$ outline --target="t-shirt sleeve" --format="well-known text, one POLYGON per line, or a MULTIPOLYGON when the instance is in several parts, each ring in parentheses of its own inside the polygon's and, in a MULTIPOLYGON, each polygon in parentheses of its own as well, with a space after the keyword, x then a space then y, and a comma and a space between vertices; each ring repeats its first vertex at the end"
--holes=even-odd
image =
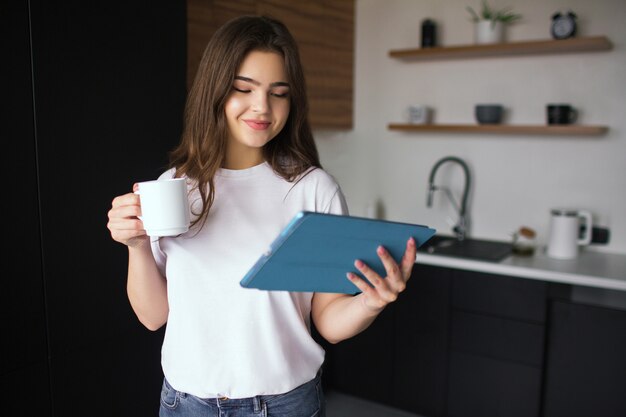
POLYGON ((165 277, 165 271, 166 255, 162 250, 160 246, 160 242, 158 237, 150 237, 151 249, 157 266, 162 275, 165 277))
POLYGON ((349 211, 345 197, 340 187, 337 184, 335 192, 330 201, 324 212, 329 214, 344 215, 349 215, 349 211))

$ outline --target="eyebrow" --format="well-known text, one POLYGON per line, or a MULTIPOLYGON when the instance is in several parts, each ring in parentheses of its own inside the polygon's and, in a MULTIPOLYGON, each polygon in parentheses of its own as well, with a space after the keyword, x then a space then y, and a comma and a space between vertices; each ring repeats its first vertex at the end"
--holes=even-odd
MULTIPOLYGON (((246 77, 242 76, 235 76, 235 79, 251 83, 259 87, 261 83, 251 78, 246 77)), ((289 83, 280 81, 278 82, 274 82, 270 84, 270 87, 274 87, 281 86, 289 87, 289 83)))

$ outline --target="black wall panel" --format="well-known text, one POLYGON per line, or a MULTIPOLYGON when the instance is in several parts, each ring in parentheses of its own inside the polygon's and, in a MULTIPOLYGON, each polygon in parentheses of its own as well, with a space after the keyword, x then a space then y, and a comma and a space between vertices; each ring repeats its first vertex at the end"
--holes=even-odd
POLYGON ((2 68, 3 97, 1 130, 5 153, 6 178, 11 178, 10 204, 6 204, 9 273, 5 277, 2 294, 3 334, 9 334, 14 343, 5 345, 0 356, 0 380, 10 396, 36 389, 37 415, 70 416, 116 416, 156 415, 162 374, 159 359, 163 332, 150 332, 139 324, 126 298, 127 249, 112 240, 106 227, 107 214, 114 196, 131 191, 133 182, 155 178, 165 167, 168 152, 180 139, 185 94, 186 14, 185 1, 119 2, 97 2, 35 0, 2 2, 2 53, 10 64, 2 68), (94 401, 105 406, 93 407, 94 401))
POLYGON ((2 31, 0 36, 2 60, 0 81, 2 85, 0 120, 0 137, 2 141, 3 169, 5 186, 3 194, 2 215, 4 227, 3 238, 4 242, 2 285, 0 292, 0 307, 1 311, 0 330, 4 341, 0 346, 0 373, 3 383, 12 379, 23 381, 18 376, 20 369, 38 367, 40 377, 47 380, 47 364, 46 335, 39 224, 39 208, 33 100, 32 93, 28 3, 13 1, 0 5, 0 27, 2 31))

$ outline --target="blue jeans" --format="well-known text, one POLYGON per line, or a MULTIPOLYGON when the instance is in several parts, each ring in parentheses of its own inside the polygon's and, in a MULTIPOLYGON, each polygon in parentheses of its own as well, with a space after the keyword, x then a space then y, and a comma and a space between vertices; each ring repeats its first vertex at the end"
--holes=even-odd
POLYGON ((264 395, 247 398, 235 399, 201 398, 175 390, 165 379, 162 387, 159 417, 325 417, 325 401, 321 384, 321 372, 314 379, 286 393, 274 395, 264 395))

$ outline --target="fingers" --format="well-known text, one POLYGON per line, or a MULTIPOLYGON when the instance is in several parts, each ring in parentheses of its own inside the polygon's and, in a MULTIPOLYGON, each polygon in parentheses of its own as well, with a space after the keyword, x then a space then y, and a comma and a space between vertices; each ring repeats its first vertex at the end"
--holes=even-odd
POLYGON ((118 231, 129 230, 143 229, 142 225, 137 225, 138 220, 141 223, 138 218, 141 214, 141 208, 138 200, 134 194, 127 194, 125 195, 116 197, 113 201, 111 208, 108 212, 108 221, 107 226, 109 229, 114 240, 120 241, 123 237, 118 237, 118 231))
POLYGON ((347 274, 348 279, 362 292, 364 305, 370 309, 375 310, 384 308, 388 304, 395 301, 400 293, 404 291, 406 287, 406 283, 410 277, 415 260, 417 249, 415 241, 412 237, 407 241, 405 252, 399 265, 387 250, 382 246, 377 247, 377 253, 382 262, 386 272, 387 276, 383 278, 366 264, 360 260, 356 260, 354 264, 357 269, 363 274, 367 281, 352 272, 347 274))
POLYGON ((114 198, 111 208, 108 213, 108 219, 107 227, 110 231, 112 239, 128 246, 133 246, 146 239, 146 233, 143 226, 143 222, 137 217, 141 215, 141 208, 138 195, 133 193, 129 193, 114 198))
POLYGON ((358 288, 361 290, 361 300, 363 306, 367 309, 374 312, 378 312, 383 309, 388 303, 379 296, 377 289, 373 287, 360 277, 353 273, 349 272, 347 275, 348 279, 358 288))
MULTIPOLYGON (((384 301, 386 304, 395 301, 400 290, 395 285, 391 285, 390 277, 382 278, 372 269, 366 264, 360 260, 356 260, 354 264, 357 269, 365 276, 372 286, 375 291, 371 294, 377 294, 377 297, 384 301)), ((362 291, 363 289, 359 287, 362 291)))
POLYGON ((411 272, 415 263, 415 260, 417 252, 417 246, 415 241, 412 236, 407 242, 407 246, 404 255, 402 259, 400 268, 401 268, 405 283, 411 276, 411 272))
POLYGON ((383 264, 385 268, 387 275, 386 282, 387 280, 388 285, 398 293, 404 291, 406 284, 406 276, 404 276, 400 267, 393 257, 390 254, 383 246, 378 246, 377 253, 383 264))
POLYGON ((121 195, 114 198, 112 202, 112 208, 120 207, 124 206, 135 205, 139 206, 140 202, 139 195, 132 193, 126 193, 128 194, 121 195))
POLYGON ((352 272, 348 272, 347 277, 360 291, 364 293, 371 292, 373 287, 360 277, 352 272))

